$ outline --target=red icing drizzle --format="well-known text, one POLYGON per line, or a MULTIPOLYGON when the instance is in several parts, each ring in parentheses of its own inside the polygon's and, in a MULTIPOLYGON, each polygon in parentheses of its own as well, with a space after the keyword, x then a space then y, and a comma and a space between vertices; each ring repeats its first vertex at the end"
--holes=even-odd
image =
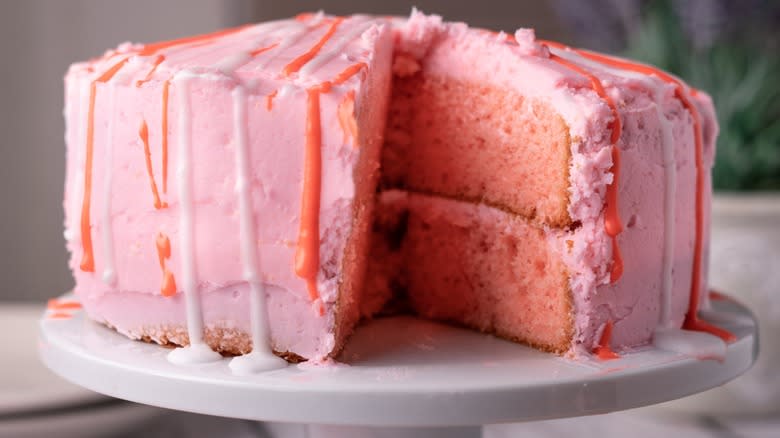
POLYGON ((253 50, 249 52, 250 56, 255 57, 263 53, 276 47, 279 43, 278 42, 268 46, 264 47, 253 50))
POLYGON ((304 22, 308 21, 316 15, 315 13, 311 12, 305 12, 299 14, 294 17, 295 20, 300 22, 304 22))
POLYGON ((352 65, 348 67, 336 76, 332 81, 333 85, 339 85, 343 83, 350 78, 362 70, 367 68, 367 63, 361 62, 352 65))
MULTIPOLYGON (((655 76, 667 83, 674 85, 675 89, 675 96, 690 113, 693 121, 695 145, 696 184, 695 215, 696 220, 695 231, 694 256, 692 274, 692 281, 689 299, 689 305, 683 326, 684 329, 707 332, 719 337, 728 343, 737 339, 729 332, 699 319, 698 314, 701 279, 702 250, 703 240, 703 200, 705 171, 703 161, 703 147, 701 122, 698 110, 687 97, 684 85, 676 78, 656 68, 587 51, 579 50, 579 54, 584 57, 607 65, 648 75, 655 76)), ((695 95, 695 90, 691 90, 691 95, 695 95)))
POLYGON ((618 188, 620 173, 620 149, 616 146, 622 131, 621 121, 615 104, 607 94, 598 78, 580 66, 556 55, 551 53, 550 59, 588 78, 592 88, 608 105, 613 115, 613 119, 609 126, 612 132, 610 136, 612 164, 610 171, 613 175, 613 180, 607 187, 606 192, 604 225, 606 233, 612 238, 613 261, 610 274, 610 280, 613 284, 623 275, 623 262, 621 252, 616 238, 623 230, 618 210, 618 188))
POLYGON ((343 143, 347 145, 350 135, 353 140, 353 144, 356 148, 359 146, 357 142, 358 138, 358 127, 356 122, 354 109, 355 101, 355 90, 350 90, 344 97, 338 107, 338 117, 339 123, 344 135, 343 139, 343 143))
POLYGON ((612 333, 613 325, 612 321, 608 321, 605 326, 598 344, 594 351, 598 358, 602 360, 610 360, 614 359, 619 358, 619 355, 612 350, 610 345, 612 333))
POLYGON ((92 179, 94 132, 94 110, 97 91, 97 83, 104 83, 110 80, 127 62, 130 57, 126 57, 119 61, 106 71, 90 84, 90 97, 88 111, 87 130, 83 198, 81 216, 81 233, 83 252, 80 269, 86 272, 94 272, 94 258, 91 231, 91 222, 90 215, 92 179))
POLYGON ((165 260, 171 258, 171 247, 169 239, 165 234, 159 233, 156 239, 156 245, 158 256, 160 266, 163 272, 163 276, 161 288, 161 294, 164 296, 169 297, 176 294, 177 290, 174 276, 166 267, 165 260))
POLYGON ((151 158, 151 153, 148 138, 148 128, 145 120, 142 119, 139 131, 139 136, 142 141, 144 148, 146 166, 153 196, 155 210, 156 209, 168 208, 168 204, 164 202, 161 202, 158 191, 153 172, 153 168, 151 158))
POLYGON ((64 312, 56 312, 48 315, 49 320, 50 319, 68 319, 72 317, 72 315, 68 313, 64 312))
POLYGON ((243 30, 253 25, 251 24, 241 26, 222 30, 211 33, 164 41, 145 45, 141 48, 138 54, 142 56, 148 56, 156 53, 161 50, 179 45, 209 42, 229 35, 243 30))
POLYGON ((709 293, 709 297, 711 300, 720 301, 732 301, 731 297, 728 296, 715 290, 710 290, 709 293))
POLYGON ((157 68, 165 59, 165 55, 157 55, 153 64, 153 66, 144 78, 136 82, 136 87, 140 87, 144 84, 150 81, 155 72, 157 68))
POLYGON ((305 155, 300 227, 295 257, 295 273, 306 280, 310 298, 314 300, 319 298, 316 282, 316 278, 319 268, 319 222, 321 175, 321 135, 320 112, 320 96, 321 90, 317 88, 307 89, 307 112, 305 138, 306 150, 305 155))
POLYGON ((47 303, 47 310, 68 310, 79 309, 83 306, 79 302, 71 301, 61 301, 57 299, 50 299, 47 303))
POLYGON ((319 53, 319 52, 326 43, 335 33, 337 29, 344 19, 343 17, 338 17, 334 19, 326 32, 317 43, 306 52, 293 60, 284 67, 283 72, 284 76, 288 76, 296 72, 319 53))
POLYGON ((266 107, 268 111, 271 111, 273 107, 273 101, 276 96, 278 93, 278 89, 273 91, 273 92, 266 96, 266 107))

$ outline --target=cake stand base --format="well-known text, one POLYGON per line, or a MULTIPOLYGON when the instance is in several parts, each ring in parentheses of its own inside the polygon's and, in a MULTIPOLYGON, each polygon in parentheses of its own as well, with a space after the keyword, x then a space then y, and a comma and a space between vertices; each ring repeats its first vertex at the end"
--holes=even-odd
POLYGON ((145 404, 210 415, 273 422, 268 429, 274 436, 297 437, 355 437, 479 436, 479 425, 589 415, 633 408, 671 400, 718 386, 746 371, 755 360, 757 349, 756 322, 748 309, 733 300, 717 300, 708 316, 737 336, 737 340, 728 345, 724 361, 701 360, 649 347, 623 354, 620 358, 608 361, 572 361, 483 334, 409 317, 394 317, 375 320, 358 329, 340 359, 344 364, 314 365, 306 363, 250 376, 234 376, 228 367, 229 359, 207 364, 180 367, 166 360, 167 348, 131 340, 86 318, 82 311, 75 311, 70 319, 52 318, 47 313, 41 321, 40 352, 45 365, 66 379, 100 393, 145 404))

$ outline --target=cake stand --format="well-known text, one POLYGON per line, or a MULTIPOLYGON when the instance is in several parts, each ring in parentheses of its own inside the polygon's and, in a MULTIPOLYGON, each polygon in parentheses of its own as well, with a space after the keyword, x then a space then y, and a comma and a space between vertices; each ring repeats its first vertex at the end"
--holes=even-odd
POLYGON ((380 436, 412 437, 422 436, 479 437, 482 425, 598 414, 644 406, 678 398, 716 387, 746 371, 757 357, 757 329, 752 313, 734 300, 716 300, 706 318, 733 332, 738 340, 728 345, 724 361, 702 360, 647 347, 608 361, 571 361, 490 336, 409 317, 395 317, 376 320, 359 328, 340 359, 346 364, 314 365, 302 364, 250 376, 233 376, 226 360, 205 365, 189 366, 173 365, 166 360, 167 348, 130 340, 86 318, 83 311, 75 311, 70 319, 54 319, 44 316, 41 322, 40 353, 46 365, 63 378, 100 393, 149 405, 204 414, 268 422, 271 436, 325 437, 380 436))

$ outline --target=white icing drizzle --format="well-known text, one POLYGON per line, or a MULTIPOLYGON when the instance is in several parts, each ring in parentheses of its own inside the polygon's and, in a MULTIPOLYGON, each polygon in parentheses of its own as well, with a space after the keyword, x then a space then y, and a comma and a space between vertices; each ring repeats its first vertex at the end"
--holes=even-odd
POLYGON ((270 329, 267 310, 265 289, 260 275, 255 224, 251 195, 250 166, 248 154, 248 123, 246 111, 247 99, 243 86, 237 85, 232 92, 234 133, 236 153, 236 192, 239 203, 241 256, 244 272, 244 276, 250 287, 250 307, 252 350, 250 354, 234 358, 230 363, 231 370, 237 374, 247 374, 285 367, 287 362, 273 354, 270 345, 270 329))
POLYGON ((584 58, 574 52, 552 48, 551 51, 557 55, 590 68, 606 71, 616 76, 638 80, 642 82, 653 91, 653 97, 661 131, 661 138, 665 173, 664 204, 664 241, 662 265, 662 280, 659 321, 653 336, 653 343, 657 348, 703 359, 724 360, 726 349, 726 343, 718 337, 707 333, 684 330, 672 326, 671 308, 673 279, 672 272, 674 257, 675 231, 675 208, 677 176, 676 172, 675 147, 671 124, 663 112, 665 83, 659 78, 628 70, 618 69, 584 58))
POLYGON ((175 91, 178 98, 178 130, 177 178, 179 205, 179 217, 180 253, 187 322, 190 346, 175 349, 168 354, 168 360, 173 363, 180 364, 193 364, 210 362, 218 360, 222 357, 206 345, 203 339, 203 333, 204 329, 194 253, 193 204, 192 188, 191 147, 191 108, 189 92, 189 81, 193 77, 188 71, 181 71, 174 77, 175 91))
POLYGON ((252 57, 249 51, 242 51, 227 57, 220 61, 215 65, 215 68, 225 74, 229 75, 231 74, 240 67, 244 65, 252 59, 252 57))
POLYGON ((302 67, 300 71, 300 75, 307 75, 311 74, 335 57, 342 53, 346 46, 365 32, 371 27, 374 21, 364 17, 361 21, 350 23, 356 26, 344 35, 337 39, 335 43, 331 44, 331 48, 325 52, 321 52, 302 67))
POLYGON ((286 83, 288 84, 283 85, 279 90, 277 97, 284 97, 290 94, 295 90, 299 88, 290 83, 286 83))
POLYGON ((116 88, 110 81, 107 85, 109 88, 109 102, 108 106, 109 110, 107 139, 105 147, 105 163, 103 193, 102 218, 102 233, 104 256, 104 266, 102 276, 104 283, 111 285, 115 284, 116 280, 115 264, 114 259, 114 238, 111 214, 113 169, 114 115, 116 88))

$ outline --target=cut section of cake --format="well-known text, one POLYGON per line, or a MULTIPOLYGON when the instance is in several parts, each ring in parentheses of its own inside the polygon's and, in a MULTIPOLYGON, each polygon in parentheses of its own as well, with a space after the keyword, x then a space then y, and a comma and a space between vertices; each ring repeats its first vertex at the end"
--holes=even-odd
POLYGON ((643 65, 538 40, 525 28, 512 35, 471 28, 414 11, 409 19, 314 14, 148 45, 125 44, 95 60, 73 65, 66 76, 67 171, 65 197, 66 237, 78 296, 90 317, 132 338, 179 346, 170 357, 176 362, 208 361, 221 354, 281 356, 291 361, 336 357, 359 320, 402 308, 424 317, 471 327, 552 352, 573 354, 617 351, 663 338, 666 345, 681 344, 680 326, 729 336, 697 320, 698 300, 705 288, 710 175, 717 129, 710 98, 664 73, 643 65))
POLYGON ((588 353, 604 343, 617 349, 648 343, 659 328, 680 328, 691 307, 691 298, 703 294, 706 277, 700 268, 708 237, 702 226, 708 221, 709 173, 717 128, 709 98, 660 71, 642 65, 536 40, 532 30, 519 30, 513 35, 471 29, 461 23, 443 23, 439 17, 413 13, 397 36, 392 96, 382 166, 382 197, 375 241, 375 264, 370 273, 374 298, 365 300, 364 314, 371 315, 388 296, 400 293, 407 296, 413 311, 424 316, 461 324, 555 352, 588 353), (394 258, 389 270, 382 258, 394 258))

